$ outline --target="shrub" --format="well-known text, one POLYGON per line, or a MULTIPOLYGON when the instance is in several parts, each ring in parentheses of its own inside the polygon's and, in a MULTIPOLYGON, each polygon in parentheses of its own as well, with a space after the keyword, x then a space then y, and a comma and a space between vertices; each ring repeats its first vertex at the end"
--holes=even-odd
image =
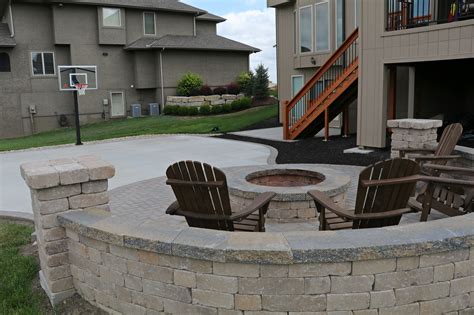
POLYGON ((176 115, 177 113, 178 107, 180 106, 172 105, 166 105, 163 110, 165 115, 176 115))
POLYGON ((245 97, 239 100, 241 105, 241 109, 246 109, 250 108, 252 103, 252 99, 249 97, 245 97))
POLYGON ((236 95, 240 93, 240 88, 238 84, 234 82, 232 82, 226 86, 228 95, 229 94, 233 94, 236 95))
POLYGON ((247 72, 243 72, 238 76, 237 80, 237 84, 239 85, 241 92, 242 92, 247 96, 252 96, 253 92, 254 73, 251 71, 247 72))
POLYGON ((212 95, 213 91, 212 90, 208 85, 204 85, 201 87, 200 94, 205 96, 212 95))
POLYGON ((209 115, 211 112, 211 107, 208 105, 202 105, 199 110, 200 115, 209 115))
POLYGON ((191 107, 188 107, 188 110, 187 115, 191 116, 195 116, 199 114, 199 110, 198 107, 194 107, 195 106, 191 107))
POLYGON ((201 95, 201 90, 199 89, 193 89, 190 91, 188 96, 197 96, 201 95))
POLYGON ((234 101, 230 104, 233 111, 238 111, 242 109, 241 103, 240 100, 236 100, 234 101))
POLYGON ((232 108, 231 104, 225 104, 221 106, 222 108, 222 113, 230 113, 232 110, 232 108))
POLYGON ((177 115, 182 116, 187 116, 188 114, 189 107, 185 106, 178 106, 177 113, 177 115))
POLYGON ((222 106, 220 105, 215 105, 211 107, 211 114, 215 115, 218 114, 222 113, 222 106))
POLYGON ((227 93, 227 89, 224 87, 218 87, 214 89, 213 92, 214 94, 218 95, 222 95, 227 93))
POLYGON ((189 96, 192 91, 196 90, 200 90, 203 84, 203 81, 201 77, 197 74, 190 72, 186 72, 183 76, 178 82, 177 90, 177 94, 180 96, 189 96))
POLYGON ((253 93, 254 97, 258 100, 266 99, 269 95, 269 81, 268 68, 265 68, 263 64, 260 64, 257 68, 256 70, 254 83, 253 88, 253 93))

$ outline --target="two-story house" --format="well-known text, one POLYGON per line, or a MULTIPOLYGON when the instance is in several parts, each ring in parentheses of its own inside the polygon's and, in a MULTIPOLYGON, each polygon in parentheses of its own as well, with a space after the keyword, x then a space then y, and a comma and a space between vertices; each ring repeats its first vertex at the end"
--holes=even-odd
POLYGON ((294 139, 313 135, 327 125, 333 118, 342 113, 345 119, 344 133, 355 127, 358 145, 378 148, 386 146, 386 121, 393 118, 442 118, 446 123, 459 121, 471 126, 474 122, 474 95, 471 78, 474 68, 474 1, 470 0, 268 0, 268 6, 276 8, 278 79, 285 138, 294 139))
POLYGON ((224 85, 234 81, 239 73, 249 70, 249 55, 259 49, 216 35, 216 25, 225 19, 175 0, 0 0, 0 138, 20 136, 59 127, 59 122, 73 124, 73 92, 59 92, 58 79, 58 65, 96 65, 98 75, 98 90, 92 90, 79 98, 80 119, 82 123, 104 119, 126 116, 131 104, 140 103, 145 111, 149 103, 163 104, 167 96, 174 94, 178 80, 188 70, 201 75, 205 83, 212 87, 224 85))

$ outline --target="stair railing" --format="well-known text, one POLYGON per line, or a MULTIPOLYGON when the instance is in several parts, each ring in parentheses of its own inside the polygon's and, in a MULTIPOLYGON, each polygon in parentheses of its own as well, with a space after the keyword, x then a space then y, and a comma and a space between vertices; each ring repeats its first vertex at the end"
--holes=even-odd
POLYGON ((313 76, 290 101, 286 103, 284 126, 284 139, 290 139, 290 131, 298 125, 300 121, 306 117, 306 113, 321 102, 321 98, 326 98, 329 91, 334 90, 340 83, 341 76, 346 75, 347 70, 353 68, 354 63, 358 62, 358 51, 357 47, 358 29, 356 29, 331 56, 316 72, 313 76))

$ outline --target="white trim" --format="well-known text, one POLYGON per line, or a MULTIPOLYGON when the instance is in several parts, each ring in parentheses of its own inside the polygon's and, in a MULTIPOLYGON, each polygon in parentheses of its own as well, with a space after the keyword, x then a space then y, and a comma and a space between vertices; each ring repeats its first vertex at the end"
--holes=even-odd
POLYGON ((14 37, 15 35, 15 31, 13 17, 12 9, 12 5, 10 3, 9 8, 10 20, 11 28, 10 33, 11 31, 11 37, 14 37))
POLYGON ((143 32, 144 36, 156 36, 156 16, 155 12, 148 11, 144 11, 143 14, 143 32), (153 14, 153 30, 154 30, 153 34, 147 34, 146 31, 146 27, 145 18, 146 14, 153 14))
POLYGON ((354 29, 358 28, 359 24, 359 16, 358 11, 360 11, 360 1, 358 0, 354 0, 354 29))
POLYGON ((301 74, 297 75, 291 75, 291 97, 293 98, 299 91, 295 93, 293 93, 293 81, 294 83, 293 79, 297 77, 301 77, 303 81, 302 82, 303 84, 301 88, 300 89, 305 85, 305 78, 304 74, 301 74))
POLYGON ((110 113, 109 111, 110 117, 122 117, 126 116, 125 99, 125 92, 123 91, 111 91, 109 92, 110 102, 110 113), (112 95, 113 94, 121 94, 122 96, 123 111, 123 115, 112 115, 113 100, 112 95))
POLYGON ((196 16, 194 16, 193 19, 193 35, 196 36, 197 36, 197 29, 196 20, 196 16))
POLYGON ((55 54, 53 51, 30 51, 30 59, 31 71, 31 75, 34 77, 52 77, 56 75, 56 71, 55 54), (34 73, 34 69, 32 57, 33 54, 41 54, 43 71, 42 72, 44 73, 40 74, 36 74, 34 73), (51 53, 53 56, 53 73, 51 74, 46 74, 45 71, 44 54, 46 53, 51 53))
MULTIPOLYGON (((97 67, 96 65, 58 65, 57 68, 58 80, 59 90, 62 91, 74 91, 77 89, 74 87, 64 88, 63 86, 64 82, 61 82, 62 76, 61 77, 62 70, 61 72, 62 69, 81 68, 88 68, 92 69, 93 72, 95 77, 95 87, 87 87, 86 90, 98 90, 99 86, 99 82, 98 78, 97 67)), ((73 73, 70 73, 68 77, 71 77, 69 76, 73 73)), ((70 82, 65 82, 69 84, 70 86, 70 82)), ((89 81, 87 76, 87 82, 89 81)), ((78 74, 82 74, 84 73, 80 73, 78 74)))
MULTIPOLYGON (((338 0, 336 0, 334 1, 335 15, 335 25, 334 50, 337 50, 338 48, 338 0)), ((343 3, 343 14, 342 18, 343 22, 342 29, 343 27, 343 35, 345 34, 345 9, 346 7, 344 3, 345 3, 345 0, 341 0, 343 3)), ((344 36, 341 44, 343 43, 345 39, 344 36)))
POLYGON ((312 54, 314 51, 314 26, 315 28, 314 19, 313 5, 308 5, 306 6, 300 7, 298 11, 298 45, 299 43, 298 52, 300 55, 312 54), (311 37, 310 35, 311 41, 311 50, 307 52, 302 52, 301 49, 301 21, 301 11, 306 8, 310 8, 311 16, 311 37))
POLYGON ((102 15, 102 27, 107 28, 122 28, 122 10, 121 8, 111 7, 101 7, 102 15), (104 9, 110 9, 119 10, 119 25, 105 25, 104 22, 105 19, 104 14, 104 9))
POLYGON ((298 12, 299 11, 295 10, 293 12, 293 25, 294 29, 293 34, 294 38, 293 43, 293 56, 297 56, 301 47, 299 47, 299 25, 298 12))
POLYGON ((316 3, 314 6, 314 12, 315 10, 314 17, 314 27, 313 25, 314 31, 314 52, 319 54, 323 53, 327 53, 331 51, 331 17, 332 15, 330 14, 331 10, 331 5, 329 1, 330 0, 327 0, 316 3), (325 4, 327 3, 328 9, 327 21, 328 27, 328 49, 322 50, 317 50, 317 38, 316 23, 317 25, 316 18, 316 10, 317 6, 325 4))

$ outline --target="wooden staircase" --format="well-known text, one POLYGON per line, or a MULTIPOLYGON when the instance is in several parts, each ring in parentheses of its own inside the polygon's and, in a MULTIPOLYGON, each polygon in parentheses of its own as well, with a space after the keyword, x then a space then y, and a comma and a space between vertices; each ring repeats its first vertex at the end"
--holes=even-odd
POLYGON ((359 63, 357 43, 358 35, 358 29, 356 29, 326 62, 319 68, 315 74, 292 99, 292 100, 286 103, 284 126, 284 139, 291 140, 313 136, 318 133, 321 129, 325 128, 325 137, 327 141, 329 134, 329 122, 342 112, 344 113, 344 122, 347 133, 348 108, 349 104, 357 98, 357 91, 358 71, 359 63))

